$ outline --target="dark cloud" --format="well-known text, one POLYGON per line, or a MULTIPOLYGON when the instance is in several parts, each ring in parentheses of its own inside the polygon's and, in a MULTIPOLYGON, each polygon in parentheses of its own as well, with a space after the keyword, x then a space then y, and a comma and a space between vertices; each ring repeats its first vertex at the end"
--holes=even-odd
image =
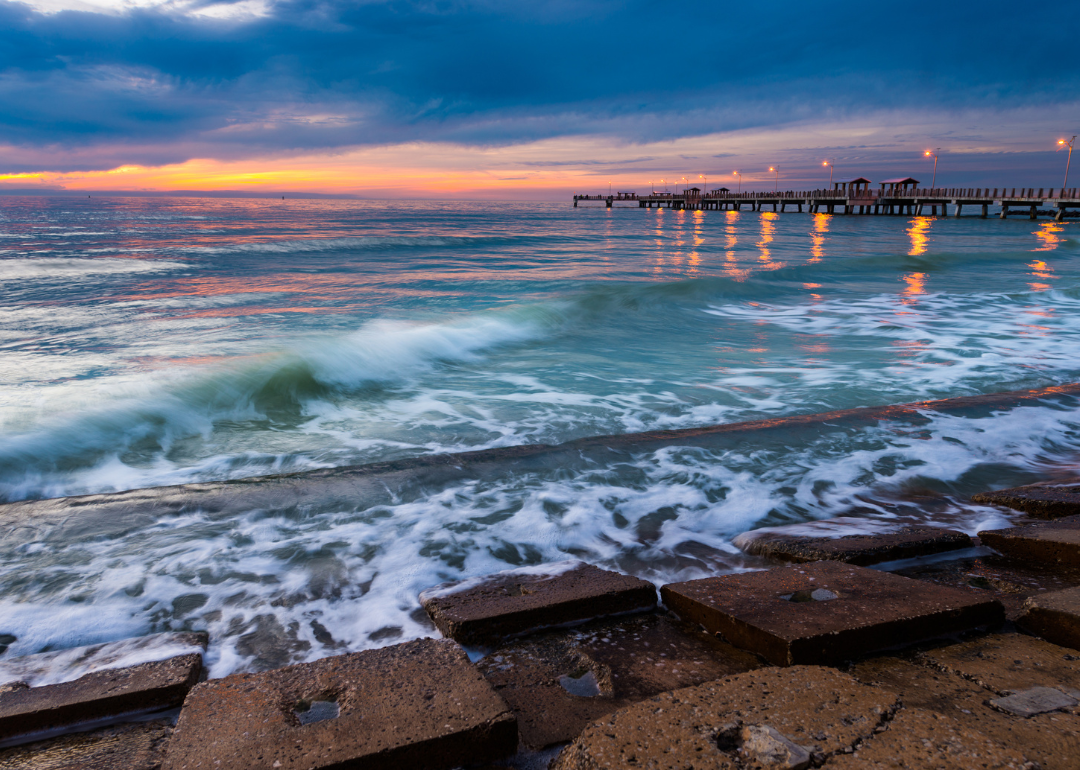
MULTIPOLYGON (((1066 3, 1032 14, 1011 2, 903 5, 840 3, 824 6, 803 3, 662 5, 636 0, 537 0, 527 3, 282 0, 271 5, 267 16, 242 22, 215 20, 162 9, 109 14, 71 11, 45 15, 19 3, 0 0, 0 143, 39 150, 110 147, 93 162, 161 164, 199 157, 236 158, 268 151, 293 152, 418 140, 494 145, 573 134, 609 133, 634 142, 801 121, 833 120, 881 109, 955 110, 1032 107, 1080 98, 1080 80, 1063 75, 1055 60, 1072 52, 1080 30, 1080 4, 1066 3)), ((6 171, 29 170, 9 156, 6 171)), ((60 159, 52 170, 71 170, 71 161, 60 159)))

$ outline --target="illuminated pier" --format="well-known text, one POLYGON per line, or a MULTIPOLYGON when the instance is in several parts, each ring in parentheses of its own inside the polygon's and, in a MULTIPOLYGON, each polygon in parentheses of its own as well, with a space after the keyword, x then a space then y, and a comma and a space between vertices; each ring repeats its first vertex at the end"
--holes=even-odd
POLYGON ((620 202, 635 202, 639 208, 665 208, 681 210, 741 210, 746 207, 753 211, 761 211, 770 206, 772 211, 799 211, 855 214, 948 215, 950 205, 958 218, 965 207, 979 207, 981 219, 988 217, 990 206, 999 206, 1002 219, 1014 213, 1027 213, 1030 219, 1036 219, 1041 210, 1051 209, 1052 216, 1058 221, 1064 219, 1067 209, 1080 209, 1080 188, 917 188, 913 180, 891 180, 875 190, 869 188, 869 180, 860 180, 840 183, 830 190, 765 192, 733 192, 726 190, 703 191, 698 188, 690 188, 682 192, 641 195, 627 192, 608 195, 574 195, 574 207, 588 201, 604 203, 609 208, 620 202))

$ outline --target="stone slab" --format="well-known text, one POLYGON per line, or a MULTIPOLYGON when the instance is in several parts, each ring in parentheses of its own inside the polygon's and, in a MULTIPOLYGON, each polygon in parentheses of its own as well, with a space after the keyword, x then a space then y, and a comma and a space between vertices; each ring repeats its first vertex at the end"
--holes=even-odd
POLYGON ((1045 770, 1075 770, 1080 764, 1080 717, 1064 713, 1045 714, 1022 718, 999 711, 990 706, 989 701, 995 693, 957 674, 891 656, 884 656, 861 661, 848 670, 861 683, 880 686, 898 694, 905 708, 915 708, 936 712, 953 719, 962 727, 990 736, 1003 745, 1019 752, 1045 770))
MULTIPOLYGON (((1037 686, 1016 692, 1011 695, 998 698, 990 699, 989 703, 995 708, 1008 714, 1026 718, 1041 714, 1063 711, 1070 711, 1076 708, 1080 700, 1055 688, 1037 686)), ((1080 689, 1071 691, 1080 696, 1080 689)))
POLYGON ((698 623, 736 646, 753 652, 778 665, 829 663, 859 657, 871 652, 977 627, 999 624, 1005 619, 1001 603, 974 590, 939 586, 857 566, 824 561, 763 571, 721 576, 667 585, 660 590, 664 604, 686 620, 698 623))
POLYGON ((278 767, 315 769, 354 766, 372 770, 450 768, 469 762, 480 763, 513 754, 517 745, 517 727, 509 708, 471 664, 457 643, 447 640, 422 639, 393 646, 329 658, 257 674, 237 674, 199 684, 189 693, 166 753, 165 770, 208 768, 219 770, 278 767), (299 715, 316 708, 329 718, 303 724, 299 715))
POLYGON ((797 666, 783 669, 771 668, 748 672, 709 683, 665 693, 620 710, 590 725, 551 765, 551 770, 592 770, 637 767, 661 769, 758 767, 765 763, 764 757, 750 755, 743 729, 768 727, 787 741, 805 750, 818 764, 848 750, 875 732, 900 705, 896 695, 882 689, 862 685, 846 674, 827 668, 797 666))
POLYGON ((1050 522, 1040 522, 1027 525, 996 530, 987 530, 977 533, 981 542, 1007 556, 1019 559, 1039 562, 1043 564, 1055 563, 1071 567, 1080 567, 1080 516, 1073 516, 1050 522))
POLYGON ((420 594, 421 604, 439 630, 446 636, 466 645, 494 645, 503 639, 545 627, 565 625, 605 616, 652 609, 656 606, 656 590, 652 584, 634 577, 578 562, 563 562, 539 567, 502 572, 480 578, 435 587, 420 594))
POLYGON ((920 658, 929 664, 964 677, 1001 696, 1008 695, 1037 686, 1043 686, 1068 690, 1080 688, 1080 658, 1074 651, 1023 634, 1006 633, 989 635, 920 653, 920 658))
POLYGON ((1043 594, 1027 598, 1024 606, 1025 612, 1016 622, 1020 627, 1054 644, 1080 650, 1080 587, 1043 594))
POLYGON ((1022 753, 997 741, 982 733, 963 726, 955 720, 938 713, 905 707, 877 733, 857 746, 852 753, 838 756, 829 760, 826 767, 841 770, 883 770, 887 768, 932 768, 936 770, 969 770, 973 768, 1003 770, 1029 770, 1031 766, 1022 753))
POLYGON ((587 724, 620 708, 665 691, 694 685, 761 667, 756 657, 725 643, 691 625, 665 614, 652 613, 597 621, 573 629, 547 632, 500 646, 475 664, 516 713, 522 745, 539 748, 574 739, 587 724))
POLYGON ((8 741, 20 736, 68 727, 135 712, 146 712, 179 706, 200 677, 202 670, 202 653, 192 653, 160 661, 143 663, 125 668, 96 671, 69 682, 33 687, 10 684, 0 694, 0 741, 8 741))
POLYGON ((71 734, 0 751, 0 770, 159 770, 164 756, 164 749, 172 730, 171 722, 167 720, 154 720, 144 722, 128 723, 94 731, 71 734))
POLYGON ((833 538, 825 537, 803 537, 787 536, 775 530, 755 536, 753 532, 737 537, 734 543, 746 553, 790 562, 801 563, 824 560, 833 560, 863 566, 882 562, 909 558, 971 547, 973 543, 969 536, 959 531, 928 527, 906 527, 895 532, 876 535, 852 535, 833 538))
POLYGON ((1056 519, 1067 516, 1080 515, 1080 484, 1063 484, 1059 482, 1040 482, 1034 484, 988 492, 978 493, 972 496, 972 501, 981 504, 1000 505, 1021 511, 1034 518, 1047 519, 1056 519))

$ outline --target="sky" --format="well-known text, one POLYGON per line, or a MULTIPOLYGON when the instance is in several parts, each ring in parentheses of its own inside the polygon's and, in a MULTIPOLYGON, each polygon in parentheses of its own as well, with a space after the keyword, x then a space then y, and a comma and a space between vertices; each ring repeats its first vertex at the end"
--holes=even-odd
POLYGON ((929 185, 934 169, 924 150, 938 150, 937 186, 1062 186, 1066 159, 1055 143, 1080 132, 1080 80, 1070 63, 1080 46, 1080 1, 1031 6, 994 0, 950 3, 664 3, 633 0, 496 0, 413 2, 369 0, 32 0, 0 0, 0 192, 185 190, 310 193, 381 198, 565 199, 568 195, 704 184, 748 188, 809 189, 827 184, 829 160, 838 177, 912 175, 929 185))

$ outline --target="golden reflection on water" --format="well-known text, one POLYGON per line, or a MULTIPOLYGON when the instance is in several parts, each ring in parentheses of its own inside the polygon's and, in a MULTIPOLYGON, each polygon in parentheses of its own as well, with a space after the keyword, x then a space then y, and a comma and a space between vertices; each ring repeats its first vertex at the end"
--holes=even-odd
POLYGON ((910 273, 903 276, 906 286, 902 293, 902 301, 906 304, 913 304, 915 297, 926 293, 925 283, 928 275, 924 273, 910 273))
POLYGON ((911 248, 909 252, 909 256, 917 256, 926 253, 929 239, 928 234, 931 226, 932 218, 920 217, 911 220, 907 233, 911 242, 911 248))
POLYGON ((763 268, 772 270, 782 267, 783 263, 772 260, 769 244, 775 239, 775 222, 780 215, 776 212, 764 212, 760 214, 761 226, 761 234, 760 239, 756 244, 760 250, 759 259, 763 264, 763 268))
POLYGON ((725 250, 725 262, 723 274, 737 281, 744 281, 752 272, 748 269, 741 269, 737 267, 737 261, 735 249, 738 239, 737 227, 741 212, 730 210, 725 212, 726 227, 725 232, 726 237, 725 250))
POLYGON ((812 263, 820 262, 825 255, 824 246, 829 225, 829 215, 822 213, 813 213, 814 228, 811 232, 812 245, 811 250, 811 259, 807 262, 812 263))
POLYGON ((700 249, 704 242, 702 226, 704 222, 704 211, 696 210, 692 216, 694 229, 693 230, 691 250, 689 256, 687 275, 694 276, 699 272, 699 268, 701 261, 700 249))
POLYGON ((1057 234, 1064 231, 1063 225, 1055 222, 1045 222, 1033 233, 1040 242, 1040 246, 1032 251, 1051 251, 1057 249, 1060 244, 1065 240, 1057 234))
MULTIPOLYGON (((1049 267, 1045 261, 1039 260, 1034 260, 1027 266, 1032 269, 1031 275, 1041 279, 1048 280, 1054 278, 1053 268, 1049 267)), ((1051 284, 1040 282, 1032 282, 1028 284, 1032 291, 1045 291, 1052 288, 1051 284)), ((1035 249, 1037 251, 1049 250, 1057 246, 1052 246, 1048 248, 1035 249)))

